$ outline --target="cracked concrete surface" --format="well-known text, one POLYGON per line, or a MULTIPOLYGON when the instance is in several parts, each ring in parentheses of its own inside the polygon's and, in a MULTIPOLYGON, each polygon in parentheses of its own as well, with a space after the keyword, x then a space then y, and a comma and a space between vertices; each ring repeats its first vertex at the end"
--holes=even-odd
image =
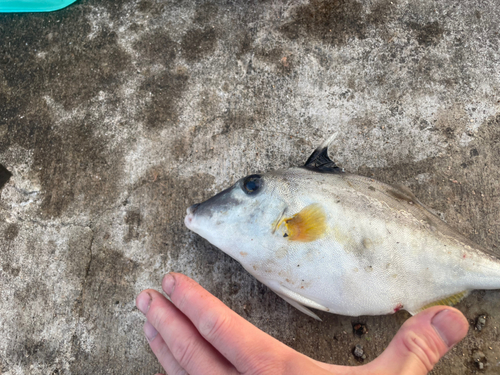
MULTIPOLYGON (((79 1, 62 11, 44 14, 0 14, 0 186, 0 372, 4 374, 121 374, 152 373, 160 369, 142 334, 143 318, 134 306, 134 297, 146 287, 158 287, 165 271, 185 272, 258 327, 313 358, 339 364, 359 365, 352 352, 355 345, 362 345, 368 361, 379 355, 409 314, 402 311, 390 316, 351 318, 319 312, 323 322, 316 322, 292 308, 246 273, 235 261, 183 227, 185 207, 207 198, 248 173, 301 165, 315 146, 332 133, 337 133, 330 155, 346 170, 410 187, 419 198, 474 241, 499 253, 500 74, 500 8, 495 0, 453 0, 412 2, 399 0, 209 1, 109 0, 105 1, 79 1), (357 323, 365 324, 369 332, 360 337, 352 332, 357 323)), ((500 291, 477 291, 457 306, 472 321, 468 337, 438 364, 432 374, 500 373, 500 291), (474 330, 476 318, 485 313, 487 325, 480 331, 474 330), (474 362, 478 351, 485 353, 484 371, 474 362)))

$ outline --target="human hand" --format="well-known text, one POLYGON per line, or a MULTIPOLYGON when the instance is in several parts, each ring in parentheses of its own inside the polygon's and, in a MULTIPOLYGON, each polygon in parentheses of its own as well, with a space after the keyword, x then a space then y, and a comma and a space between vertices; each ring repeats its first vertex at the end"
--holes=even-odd
POLYGON ((467 334, 468 322, 458 310, 447 306, 438 306, 430 308, 412 317, 405 322, 384 352, 376 359, 365 365, 355 367, 332 365, 314 360, 294 350, 263 332, 241 317, 187 276, 175 272, 165 275, 162 284, 163 291, 170 297, 171 302, 157 291, 149 289, 142 292, 136 299, 137 308, 146 315, 147 321, 144 326, 144 331, 152 350, 165 370, 169 375, 194 374, 281 374, 392 375, 426 375, 444 354, 467 334))

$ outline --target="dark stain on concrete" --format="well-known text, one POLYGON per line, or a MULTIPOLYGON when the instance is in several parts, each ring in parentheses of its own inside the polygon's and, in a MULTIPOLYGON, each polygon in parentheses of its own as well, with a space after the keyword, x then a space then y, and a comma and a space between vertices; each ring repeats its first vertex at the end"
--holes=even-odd
POLYGON ((45 363, 52 363, 55 359, 59 353, 55 352, 44 340, 37 340, 33 338, 27 338, 24 344, 21 355, 19 356, 23 365, 28 366, 31 364, 38 362, 45 363))
POLYGON ((101 127, 102 119, 97 114, 88 112, 82 120, 73 120, 58 127, 45 98, 49 98, 66 109, 83 108, 101 92, 113 92, 122 82, 121 73, 130 67, 128 55, 117 45, 117 34, 103 27, 92 38, 88 37, 91 27, 86 18, 68 8, 56 13, 29 15, 0 15, 0 38, 2 42, 2 52, 0 56, 0 88, 0 133, 6 134, 0 138, 0 150, 16 144, 33 152, 33 173, 38 173, 43 192, 42 210, 45 215, 56 217, 61 215, 77 196, 84 197, 83 208, 97 211, 112 195, 115 177, 108 170, 109 159, 119 158, 118 152, 108 159, 104 156, 105 140, 94 136, 95 127, 101 127))
POLYGON ((325 43, 336 45, 344 45, 352 38, 365 39, 367 28, 370 24, 377 26, 385 22, 393 8, 393 4, 389 1, 382 1, 375 4, 367 16, 365 15, 367 11, 360 2, 353 0, 335 0, 331 1, 311 0, 308 4, 297 7, 294 13, 293 19, 280 27, 280 31, 290 39, 296 39, 300 37, 310 37, 321 41, 325 43))
POLYGON ((239 40, 239 44, 236 56, 239 60, 243 56, 253 50, 253 42, 254 40, 250 32, 246 31, 241 35, 241 36, 239 40))
MULTIPOLYGON (((101 91, 113 91, 121 81, 120 74, 128 67, 129 57, 117 44, 117 37, 114 32, 104 28, 91 38, 87 38, 92 28, 84 18, 80 19, 78 14, 64 10, 59 15, 54 14, 22 16, 18 15, 0 16, 0 20, 10 17, 8 22, 17 24, 16 27, 0 28, 0 38, 3 42, 3 52, 0 56, 0 66, 9 87, 20 88, 18 83, 23 82, 23 86, 37 89, 23 92, 29 92, 27 99, 36 92, 41 97, 48 95, 67 109, 76 107, 96 96, 101 91), (30 27, 23 27, 24 23, 29 23, 30 27), (69 24, 72 28, 64 28, 69 24)), ((14 90, 13 95, 19 90, 14 90)))
POLYGON ((22 334, 13 341, 7 352, 8 357, 12 363, 19 363, 28 368, 32 364, 51 364, 61 354, 59 350, 54 347, 50 341, 39 340, 44 327, 37 326, 33 327, 33 322, 34 316, 39 316, 39 309, 43 309, 43 311, 49 311, 54 310, 52 293, 52 289, 39 280, 29 283, 14 292, 15 305, 22 306, 22 310, 16 317, 16 325, 22 334))
POLYGON ((127 211, 127 212, 125 216, 125 222, 128 226, 128 231, 126 235, 125 236, 125 242, 129 242, 134 239, 137 239, 139 236, 139 228, 141 224, 141 215, 140 211, 136 210, 127 211))
POLYGON ((416 35, 417 42, 421 45, 428 47, 428 46, 435 45, 442 39, 444 30, 437 21, 434 21, 423 25, 413 22, 409 22, 408 26, 415 31, 416 35))
POLYGON ((12 175, 12 173, 7 170, 4 166, 0 164, 0 191, 3 187, 9 180, 12 175))
POLYGON ((2 267, 3 271, 9 274, 14 277, 16 277, 18 276, 20 272, 20 268, 18 267, 13 267, 11 264, 7 263, 6 263, 2 265, 2 267))
POLYGON ((47 129, 35 129, 45 131, 45 145, 39 144, 35 150, 35 158, 40 169, 39 173, 44 192, 44 197, 41 207, 46 216, 59 216, 72 204, 76 197, 84 196, 90 209, 97 210, 105 206, 108 199, 116 194, 114 188, 116 175, 110 172, 111 166, 107 156, 104 140, 94 137, 92 126, 85 121, 77 123, 70 127, 71 131, 65 134, 47 129))
POLYGON ((208 25, 214 21, 217 16, 219 8, 214 3, 206 2, 208 3, 203 3, 197 6, 193 19, 193 23, 200 25, 208 25))
POLYGON ((287 23, 280 28, 281 32, 291 39, 297 39, 298 37, 307 35, 331 44, 338 45, 345 44, 349 38, 353 37, 365 39, 365 25, 362 17, 363 7, 361 3, 353 0, 343 0, 323 1, 313 0, 308 4, 297 7, 293 21, 287 23))
POLYGON ((15 239, 18 235, 19 231, 19 227, 17 224, 13 223, 8 225, 4 232, 4 237, 6 241, 11 241, 15 239))
POLYGON ((378 26, 384 25, 389 19, 396 6, 397 0, 382 0, 373 4, 368 15, 366 17, 366 22, 371 25, 378 26))
MULTIPOLYGON (((103 2, 99 0, 87 0, 85 5, 90 5, 96 8, 101 7, 105 7, 106 11, 111 19, 115 21, 121 18, 126 17, 130 15, 130 8, 126 6, 130 4, 130 2, 126 0, 116 0, 108 2, 103 2)), ((156 1, 152 3, 154 7, 158 5, 156 1)), ((70 8, 74 7, 74 5, 71 7, 70 8)))
POLYGON ((94 137, 94 128, 99 125, 99 121, 90 114, 83 119, 64 124, 61 128, 54 127, 51 115, 46 103, 35 98, 32 103, 34 109, 22 99, 18 110, 22 113, 28 112, 23 119, 8 118, 7 123, 2 125, 7 127, 7 136, 0 139, 0 148, 16 144, 33 151, 33 173, 37 173, 42 187, 43 200, 41 205, 42 213, 50 217, 57 217, 61 215, 77 196, 84 199, 82 209, 91 211, 100 210, 107 201, 116 194, 114 187, 115 180, 118 176, 109 173, 110 163, 120 158, 120 153, 116 153, 106 156, 105 139, 94 137), (31 112, 36 109, 35 113, 31 112))
POLYGON ((65 108, 74 108, 96 96, 101 91, 110 92, 116 90, 122 81, 120 73, 127 69, 130 60, 128 54, 117 45, 117 36, 114 31, 104 29, 90 40, 86 39, 76 48, 71 47, 60 54, 56 69, 51 69, 46 77, 51 84, 57 86, 57 90, 53 89, 51 93, 55 100, 63 104, 65 108))
POLYGON ((188 30, 182 39, 181 43, 182 51, 182 55, 187 61, 192 62, 199 60, 212 53, 215 51, 217 39, 217 32, 214 27, 208 26, 202 29, 196 28, 188 30))
POLYGON ((141 86, 140 89, 145 97, 149 97, 150 101, 144 110, 145 121, 148 128, 153 129, 167 127, 175 125, 178 120, 179 112, 178 103, 187 87, 189 76, 184 69, 177 69, 173 71, 164 72, 158 75, 154 75, 146 79, 141 86))
POLYGON ((134 44, 134 48, 140 53, 141 57, 140 62, 144 62, 143 58, 149 63, 154 62, 158 62, 167 66, 171 66, 176 56, 177 44, 173 41, 170 38, 163 30, 156 30, 150 33, 147 33, 143 36, 134 44))
POLYGON ((145 13, 149 11, 154 6, 153 2, 152 2, 148 0, 141 0, 137 5, 137 9, 139 12, 143 12, 145 13))

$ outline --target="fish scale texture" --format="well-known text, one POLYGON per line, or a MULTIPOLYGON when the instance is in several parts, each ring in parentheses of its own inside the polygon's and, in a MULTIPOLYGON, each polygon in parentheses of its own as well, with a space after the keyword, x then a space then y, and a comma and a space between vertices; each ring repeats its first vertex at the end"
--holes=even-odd
MULTIPOLYGON (((339 167, 347 171, 392 184, 404 184, 424 203, 469 239, 494 253, 499 253, 500 213, 500 118, 498 103, 500 61, 498 23, 500 12, 497 1, 449 0, 440 1, 372 0, 257 1, 81 0, 58 12, 39 14, 0 14, 0 166, 0 361, 1 374, 123 374, 154 373, 161 370, 142 333, 143 317, 134 306, 134 296, 147 287, 159 288, 163 273, 173 270, 190 275, 246 319, 285 343, 318 360, 354 366, 360 364, 351 351, 360 344, 368 362, 380 354, 409 315, 404 310, 392 315, 349 317, 317 311, 323 322, 318 322, 296 310, 256 280, 234 260, 183 226, 186 207, 205 200, 249 174, 303 165, 313 150, 326 138, 335 135, 328 153, 339 167), (360 323, 369 331, 359 337, 352 331, 360 323)), ((468 374, 479 371, 478 357, 486 374, 496 374, 499 359, 500 291, 475 291, 457 306, 471 322, 469 336, 436 365, 433 375, 468 374)))

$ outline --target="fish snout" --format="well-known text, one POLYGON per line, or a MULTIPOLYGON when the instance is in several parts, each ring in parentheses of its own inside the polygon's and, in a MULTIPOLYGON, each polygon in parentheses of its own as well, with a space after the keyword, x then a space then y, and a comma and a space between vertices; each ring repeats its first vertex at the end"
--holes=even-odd
POLYGON ((187 214, 184 221, 185 225, 190 229, 198 233, 198 230, 207 230, 217 223, 220 223, 221 216, 227 216, 227 213, 233 208, 239 205, 241 201, 233 197, 233 192, 236 185, 233 186, 219 193, 207 200, 201 203, 195 204, 186 209, 187 214), (213 220, 215 215, 217 220, 213 220))

